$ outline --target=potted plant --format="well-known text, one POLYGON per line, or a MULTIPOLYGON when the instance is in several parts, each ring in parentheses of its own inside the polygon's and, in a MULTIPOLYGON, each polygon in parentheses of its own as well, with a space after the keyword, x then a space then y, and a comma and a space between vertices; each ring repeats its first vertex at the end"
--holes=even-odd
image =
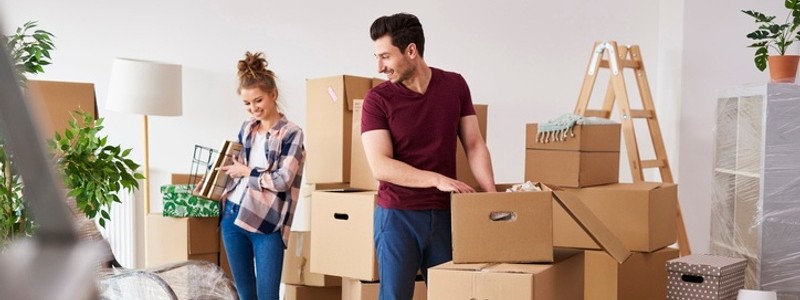
POLYGON ((769 64, 770 76, 773 82, 794 82, 800 56, 796 55, 786 55, 787 50, 796 40, 800 39, 800 32, 797 31, 800 26, 800 0, 785 0, 785 8, 789 10, 785 19, 782 23, 775 22, 776 16, 768 16, 762 13, 750 10, 742 12, 754 18, 759 27, 754 31, 747 34, 747 38, 754 40, 756 42, 747 47, 756 48, 754 61, 757 68, 762 72, 769 64), (769 55, 769 49, 776 51, 778 55, 769 55))

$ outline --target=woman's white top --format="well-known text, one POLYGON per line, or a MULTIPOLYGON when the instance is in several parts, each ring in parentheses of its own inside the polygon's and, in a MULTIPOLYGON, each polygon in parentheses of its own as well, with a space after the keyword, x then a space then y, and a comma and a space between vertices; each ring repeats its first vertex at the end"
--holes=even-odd
MULTIPOLYGON (((248 161, 248 166, 251 168, 267 168, 267 155, 266 151, 267 139, 266 133, 256 133, 255 138, 252 144, 252 148, 250 150, 250 155, 248 161)), ((247 189, 249 176, 247 176, 241 179, 232 193, 228 196, 228 200, 240 206, 241 201, 245 195, 247 189)))

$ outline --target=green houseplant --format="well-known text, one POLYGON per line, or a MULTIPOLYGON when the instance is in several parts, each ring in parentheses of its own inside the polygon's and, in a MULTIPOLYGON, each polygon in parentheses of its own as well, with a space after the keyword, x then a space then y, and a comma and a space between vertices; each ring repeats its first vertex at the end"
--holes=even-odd
POLYGON ((123 149, 119 146, 107 145, 107 136, 100 137, 99 133, 103 128, 102 124, 103 118, 95 120, 92 114, 80 111, 76 111, 73 115, 73 119, 63 134, 56 133, 53 139, 48 142, 65 183, 65 187, 69 190, 68 196, 75 199, 78 208, 88 217, 93 219, 97 217, 101 226, 105 226, 106 220, 110 219, 109 211, 113 202, 120 202, 119 197, 114 193, 123 189, 131 192, 138 187, 138 180, 145 177, 136 171, 140 166, 128 157, 131 149, 123 149))
POLYGON ((47 31, 39 29, 35 29, 39 24, 35 21, 29 21, 22 26, 17 28, 15 33, 7 37, 7 41, 6 45, 9 52, 11 61, 16 65, 17 77, 21 80, 20 85, 23 86, 26 79, 26 73, 35 74, 44 72, 44 66, 51 64, 50 51, 55 48, 52 41, 53 35, 47 31))
POLYGON ((788 11, 786 18, 782 23, 775 22, 776 16, 769 16, 760 12, 749 10, 742 12, 754 18, 759 27, 754 31, 745 36, 755 42, 747 47, 756 48, 754 59, 755 65, 760 71, 764 71, 769 64, 770 70, 770 75, 773 81, 780 82, 794 82, 795 74, 800 56, 796 55, 787 55, 786 53, 789 47, 796 41, 800 39, 800 32, 797 31, 800 26, 800 0, 785 0, 784 6, 788 11), (769 55, 770 49, 774 50, 779 55, 769 55))
MULTIPOLYGON (((0 247, 5 241, 20 235, 31 235, 34 229, 33 223, 26 213, 22 193, 23 187, 21 179, 14 169, 11 155, 5 151, 4 140, 0 132, 0 239, 0 247)), ((5 45, 12 63, 14 64, 17 77, 21 88, 25 87, 26 74, 35 74, 44 72, 44 66, 50 64, 50 51, 55 48, 52 41, 53 35, 47 31, 35 29, 38 25, 36 21, 30 21, 17 28, 14 34, 5 37, 5 45)))
MULTIPOLYGON (((58 169, 68 191, 68 197, 75 200, 76 205, 88 218, 97 218, 102 227, 110 218, 110 208, 113 202, 121 202, 115 192, 123 190, 132 191, 138 187, 138 179, 143 179, 143 175, 136 171, 140 166, 128 157, 131 150, 107 144, 107 136, 100 136, 103 118, 95 120, 92 114, 79 111, 72 113, 73 119, 63 132, 55 134, 54 138, 48 142, 58 169)), ((35 226, 27 214, 23 201, 24 195, 23 182, 14 169, 12 157, 6 152, 0 135, 0 236, 0 250, 5 242, 14 237, 33 234, 35 226)), ((27 32, 37 26, 36 22, 27 22, 8 38, 7 47, 19 74, 21 88, 25 88, 25 74, 34 74, 43 72, 43 66, 50 64, 50 50, 54 49, 50 33, 42 30, 36 30, 31 35, 27 32)))

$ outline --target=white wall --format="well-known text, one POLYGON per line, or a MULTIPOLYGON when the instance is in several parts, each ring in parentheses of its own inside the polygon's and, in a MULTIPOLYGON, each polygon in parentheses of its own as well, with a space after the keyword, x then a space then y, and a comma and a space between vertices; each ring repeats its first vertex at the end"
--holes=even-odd
MULTIPOLYGON (((677 101, 680 85, 695 87, 685 79, 680 83, 682 1, 648 1, 624 0, 564 2, 560 1, 509 1, 492 3, 481 1, 412 1, 377 3, 373 1, 260 1, 250 0, 216 1, 158 1, 148 0, 129 2, 90 0, 58 1, 0 1, 0 15, 5 34, 28 20, 40 20, 40 26, 56 34, 53 63, 39 79, 95 82, 101 117, 105 117, 110 141, 134 148, 134 158, 142 155, 142 117, 104 110, 112 59, 117 56, 156 60, 182 64, 184 68, 184 115, 180 117, 150 117, 151 193, 153 200, 159 200, 158 187, 168 182, 170 172, 189 172, 191 154, 195 144, 216 146, 225 138, 233 137, 246 114, 235 93, 235 64, 246 50, 264 51, 280 79, 279 86, 288 117, 301 125, 305 124, 304 79, 339 74, 377 76, 368 29, 375 17, 401 11, 411 12, 419 16, 427 33, 426 59, 430 65, 462 73, 471 85, 474 103, 489 104, 488 139, 498 182, 514 182, 522 179, 524 162, 523 137, 525 123, 546 120, 573 110, 593 43, 598 40, 614 40, 641 45, 651 86, 659 109, 668 149, 676 149, 677 101)), ((708 167, 695 169, 672 158, 673 169, 703 177, 694 181, 708 181, 708 167)), ((689 194, 681 187, 684 204, 706 203, 708 197, 689 194)), ((721 39, 723 34, 715 32, 697 38, 721 39)), ((688 216, 707 223, 708 213, 688 216)), ((704 22, 687 14, 687 24, 704 22)), ((729 53, 727 49, 714 46, 702 48, 729 53)), ((701 63, 687 59, 683 61, 701 69, 701 63)), ((730 44, 740 39, 738 33, 728 38, 730 44)), ((713 97, 704 97, 694 101, 713 102, 713 97)), ((700 240, 705 233, 695 233, 692 240, 700 240)), ((700 52, 687 37, 689 48, 700 52)), ((697 3, 686 7, 709 6, 697 3)), ((746 65, 736 70, 751 70, 746 65)))

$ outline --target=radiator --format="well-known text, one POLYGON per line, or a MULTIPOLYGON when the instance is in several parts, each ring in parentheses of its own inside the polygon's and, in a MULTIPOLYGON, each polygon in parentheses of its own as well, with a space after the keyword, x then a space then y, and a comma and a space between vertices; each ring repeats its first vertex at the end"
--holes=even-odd
POLYGON ((136 266, 136 247, 135 200, 135 195, 121 190, 118 195, 120 199, 121 203, 113 203, 110 212, 110 222, 106 222, 106 228, 103 228, 98 225, 103 235, 108 241, 117 260, 124 267, 132 268, 136 266))

